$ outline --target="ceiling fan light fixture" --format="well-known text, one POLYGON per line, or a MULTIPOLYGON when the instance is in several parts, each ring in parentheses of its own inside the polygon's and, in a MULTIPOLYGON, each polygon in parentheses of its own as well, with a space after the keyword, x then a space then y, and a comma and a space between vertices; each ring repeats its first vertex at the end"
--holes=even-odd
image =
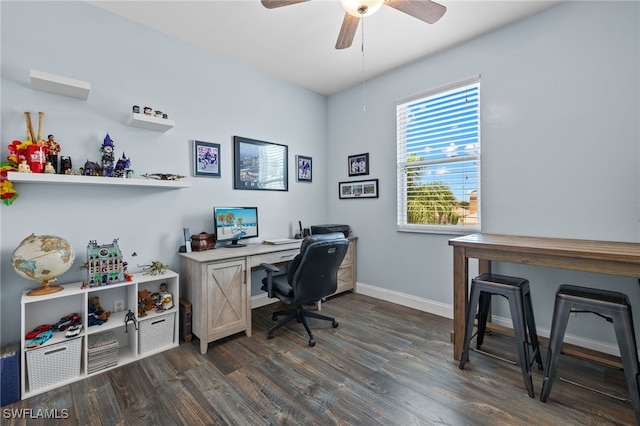
POLYGON ((341 3, 345 11, 349 14, 358 18, 371 15, 377 11, 383 4, 385 0, 341 0, 341 3))

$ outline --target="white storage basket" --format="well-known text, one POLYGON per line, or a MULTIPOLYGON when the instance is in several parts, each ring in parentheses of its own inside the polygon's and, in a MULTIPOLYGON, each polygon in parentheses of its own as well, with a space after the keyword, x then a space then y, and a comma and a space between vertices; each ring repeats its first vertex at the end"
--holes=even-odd
POLYGON ((80 375, 80 371, 82 355, 82 337, 73 339, 39 348, 28 350, 26 354, 29 390, 32 391, 71 379, 80 375))
POLYGON ((154 317, 143 321, 139 321, 139 353, 142 354, 156 350, 172 344, 174 341, 174 331, 175 311, 154 317))

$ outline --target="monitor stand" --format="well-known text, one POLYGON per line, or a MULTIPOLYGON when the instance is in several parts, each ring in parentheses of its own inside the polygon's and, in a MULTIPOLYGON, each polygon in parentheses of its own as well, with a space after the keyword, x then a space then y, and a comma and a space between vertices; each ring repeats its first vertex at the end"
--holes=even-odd
POLYGON ((233 240, 232 242, 224 246, 226 248, 239 248, 246 247, 246 244, 238 242, 240 241, 238 240, 233 240))

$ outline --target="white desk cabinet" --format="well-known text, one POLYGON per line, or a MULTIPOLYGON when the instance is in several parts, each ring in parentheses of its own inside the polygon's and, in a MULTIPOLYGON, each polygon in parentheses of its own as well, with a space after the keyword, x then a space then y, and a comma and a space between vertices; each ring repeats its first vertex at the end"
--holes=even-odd
MULTIPOLYGON (((221 248, 199 252, 181 253, 181 295, 192 304, 192 332, 200 339, 200 352, 205 355, 209 343, 236 333, 244 331, 247 336, 251 336, 251 269, 260 267, 261 263, 279 264, 289 262, 299 253, 301 241, 278 245, 252 244, 239 248, 221 248)), ((356 264, 355 237, 350 237, 349 249, 338 273, 338 288, 336 293, 354 289, 356 280, 356 264)))

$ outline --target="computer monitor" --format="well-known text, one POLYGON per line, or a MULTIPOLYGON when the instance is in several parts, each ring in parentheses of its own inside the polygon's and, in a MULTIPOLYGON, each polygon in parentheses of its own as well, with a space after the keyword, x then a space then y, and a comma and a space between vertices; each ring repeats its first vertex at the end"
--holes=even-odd
POLYGON ((258 216, 257 207, 214 207, 213 211, 216 242, 222 242, 221 247, 242 247, 246 245, 241 243, 238 240, 258 237, 258 216))

